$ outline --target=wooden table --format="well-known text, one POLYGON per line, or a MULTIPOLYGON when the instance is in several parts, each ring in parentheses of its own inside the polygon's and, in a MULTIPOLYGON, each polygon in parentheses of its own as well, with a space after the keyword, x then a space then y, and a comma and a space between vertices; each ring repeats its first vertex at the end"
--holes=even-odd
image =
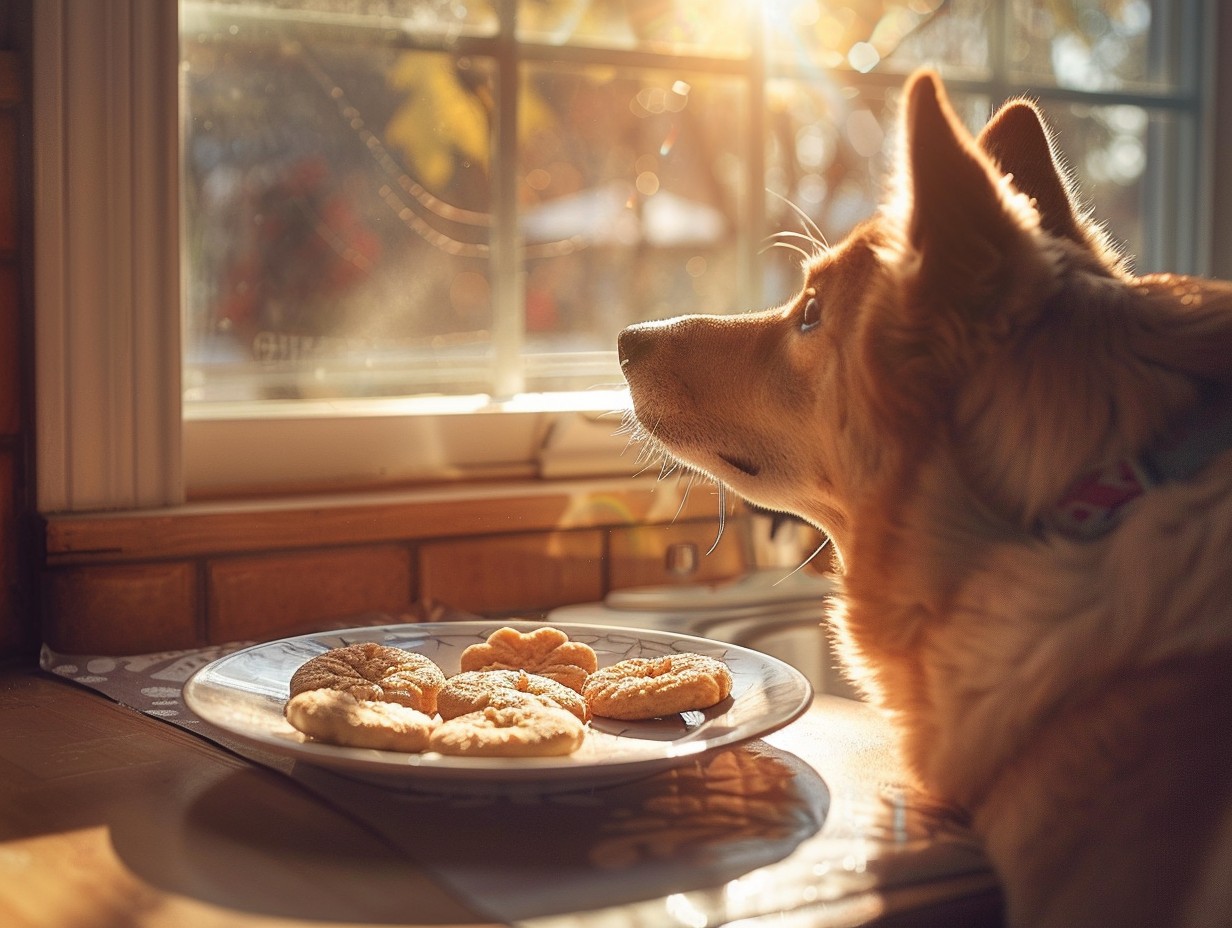
MULTIPOLYGON (((99 925, 150 928, 364 925, 492 925, 491 921, 454 894, 401 847, 312 794, 294 779, 245 760, 207 741, 29 667, 0 669, 0 925, 16 928, 92 928, 99 925)), ((542 928, 695 923, 706 902, 718 904, 734 892, 787 893, 792 922, 766 917, 764 924, 999 925, 999 896, 990 875, 976 866, 941 873, 890 894, 868 887, 829 902, 815 895, 827 885, 799 849, 783 861, 714 887, 587 913, 551 914, 517 923, 542 928), (663 913, 694 903, 693 910, 669 922, 663 913)), ((818 770, 831 794, 829 820, 863 815, 861 801, 883 789, 894 769, 885 729, 866 707, 835 697, 819 697, 806 716, 765 740, 775 749, 791 752, 818 770)), ((835 841, 849 840, 838 821, 835 841)))

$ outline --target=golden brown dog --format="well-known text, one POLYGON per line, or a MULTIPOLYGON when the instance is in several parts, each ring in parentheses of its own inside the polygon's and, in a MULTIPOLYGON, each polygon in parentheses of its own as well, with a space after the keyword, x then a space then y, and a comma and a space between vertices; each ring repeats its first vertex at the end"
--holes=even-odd
POLYGON ((694 316, 630 327, 619 341, 640 432, 670 455, 762 506, 799 514, 829 534, 840 558, 845 592, 833 611, 833 628, 854 680, 898 723, 904 757, 925 790, 968 810, 1004 883, 1012 925, 1227 925, 1232 915, 1232 451, 1232 284, 1169 275, 1134 277, 1074 203, 1037 108, 1022 100, 1003 107, 976 140, 957 121, 935 74, 913 75, 904 93, 901 159, 884 207, 840 244, 806 262, 801 291, 783 308, 736 317, 694 316))

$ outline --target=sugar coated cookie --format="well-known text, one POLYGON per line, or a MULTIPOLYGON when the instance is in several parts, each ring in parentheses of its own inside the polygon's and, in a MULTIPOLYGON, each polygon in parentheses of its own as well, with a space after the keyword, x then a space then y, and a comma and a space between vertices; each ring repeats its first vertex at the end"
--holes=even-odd
POLYGON ((358 700, 397 703, 430 715, 435 714, 437 695, 445 680, 443 672, 432 660, 421 654, 370 642, 366 642, 333 649, 310 659, 293 674, 290 683, 290 696, 294 697, 307 691, 328 688, 348 693, 358 700))
POLYGON ((539 697, 524 696, 522 705, 492 706, 445 721, 435 728, 429 739, 429 749, 450 755, 502 757, 521 756, 556 756, 570 754, 581 746, 585 738, 586 726, 571 713, 542 701, 539 697))
POLYGON ((553 679, 579 693, 587 677, 597 668, 597 660, 594 650, 588 645, 570 640, 564 631, 546 625, 525 633, 509 627, 503 627, 492 633, 485 642, 473 644, 465 649, 460 658, 460 671, 497 670, 523 670, 553 679))
POLYGON ((584 722, 589 719, 589 711, 585 701, 577 692, 551 678, 521 670, 465 671, 447 679, 438 696, 437 711, 446 720, 480 710, 490 705, 496 707, 519 703, 510 697, 529 695, 540 697, 568 711, 584 722))
POLYGON ((652 658, 629 658, 590 674, 582 691, 593 715, 624 720, 649 719, 712 706, 726 698, 731 692, 732 678, 728 667, 718 659, 695 653, 682 653, 652 658))
POLYGON ((361 700, 342 690, 322 688, 305 691, 293 697, 286 705, 285 714, 291 725, 313 739, 335 745, 405 752, 419 752, 427 747, 430 734, 437 724, 437 720, 417 710, 396 703, 361 700))

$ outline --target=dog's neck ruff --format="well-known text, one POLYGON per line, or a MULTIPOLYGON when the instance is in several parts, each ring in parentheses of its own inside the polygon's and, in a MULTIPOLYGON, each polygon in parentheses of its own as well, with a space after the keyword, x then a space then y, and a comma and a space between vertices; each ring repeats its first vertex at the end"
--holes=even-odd
POLYGON ((1184 481, 1195 475, 1218 454, 1232 448, 1232 397, 1225 396, 1206 404, 1163 442, 1136 459, 1124 458, 1092 470, 1071 485, 1046 519, 1047 526, 1072 538, 1086 540, 1098 538, 1115 528, 1132 502, 1153 487, 1163 483, 1184 481))

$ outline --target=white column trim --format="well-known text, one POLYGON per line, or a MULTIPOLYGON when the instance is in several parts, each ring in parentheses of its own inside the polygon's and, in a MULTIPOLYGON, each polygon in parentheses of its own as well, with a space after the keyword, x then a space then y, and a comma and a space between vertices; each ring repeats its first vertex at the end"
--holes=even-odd
POLYGON ((43 512, 128 509, 182 502, 180 350, 179 69, 177 3, 158 0, 42 0, 34 5, 36 399, 38 508, 43 512))

